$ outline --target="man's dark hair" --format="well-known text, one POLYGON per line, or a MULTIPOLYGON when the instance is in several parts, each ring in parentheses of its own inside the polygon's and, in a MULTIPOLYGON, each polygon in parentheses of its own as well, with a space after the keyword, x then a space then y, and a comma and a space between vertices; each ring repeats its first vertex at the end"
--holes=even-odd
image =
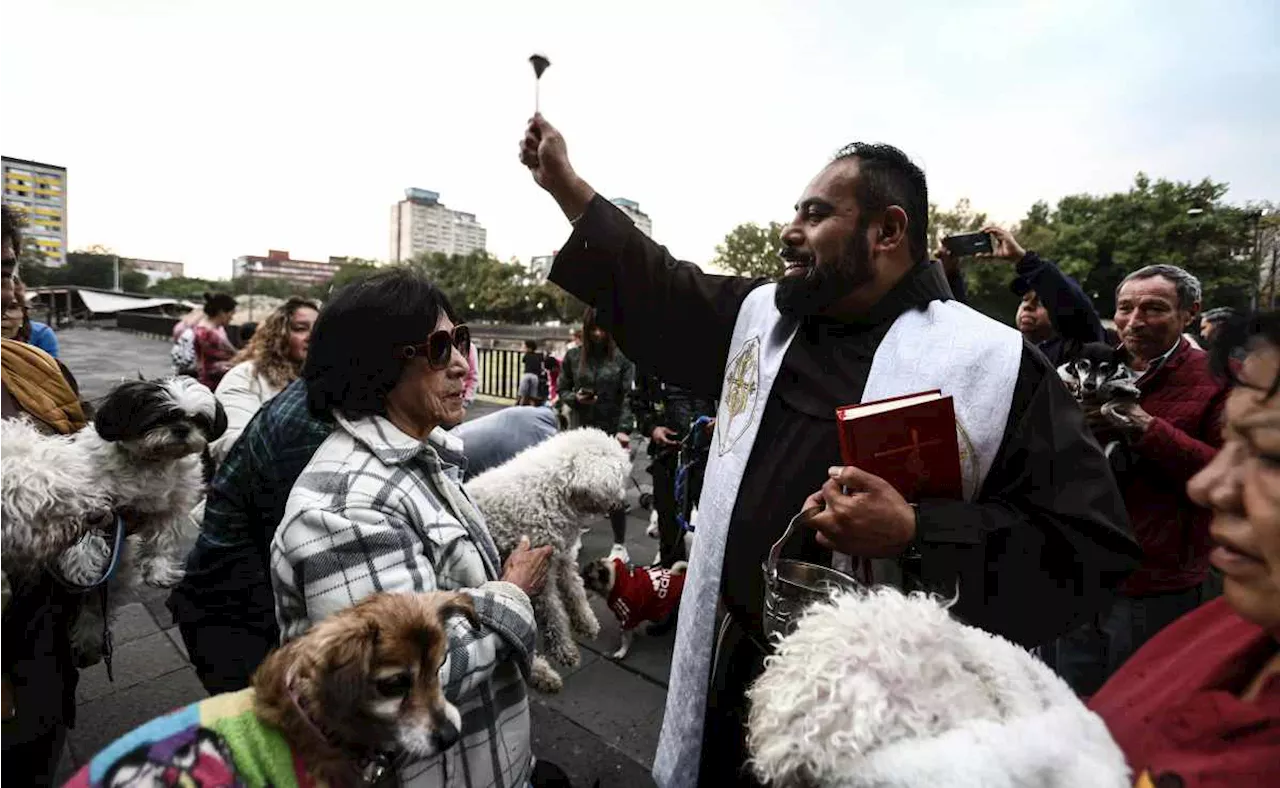
POLYGON ((524 342, 524 346, 526 350, 532 352, 537 350, 537 341, 532 339, 525 339, 524 342))
POLYGON ((238 304, 234 297, 226 293, 219 292, 217 293, 205 293, 203 311, 210 317, 215 317, 221 314, 234 312, 238 304))
POLYGON ((20 256, 22 252, 22 228, 24 224, 24 217, 6 204, 0 206, 0 238, 10 240, 12 244, 15 255, 20 256))
POLYGON ((910 255, 913 261, 919 263, 928 259, 927 225, 928 219, 928 200, 926 176, 901 149, 886 144, 854 142, 841 149, 832 160, 856 159, 858 163, 858 175, 855 187, 855 195, 861 213, 882 211, 894 204, 903 209, 908 219, 907 235, 910 255))
POLYGON ((406 346, 424 342, 435 329, 442 312, 456 323, 456 314, 443 292, 425 277, 409 268, 398 266, 350 284, 340 290, 322 310, 314 326, 302 372, 308 391, 308 407, 315 416, 322 417, 335 410, 352 419, 385 413, 386 397, 399 381, 407 362, 400 352, 406 346))

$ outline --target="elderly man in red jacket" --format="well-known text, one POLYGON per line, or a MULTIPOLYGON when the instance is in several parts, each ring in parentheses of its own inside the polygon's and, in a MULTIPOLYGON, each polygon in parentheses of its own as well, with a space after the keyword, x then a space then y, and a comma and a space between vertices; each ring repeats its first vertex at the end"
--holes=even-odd
POLYGON ((1186 482, 1213 459, 1222 443, 1222 417, 1229 384, 1212 375, 1207 353, 1191 344, 1182 334, 1200 313, 1201 287, 1195 276, 1174 265, 1151 265, 1129 274, 1117 288, 1115 326, 1139 376, 1140 401, 1120 413, 1130 434, 1130 447, 1135 460, 1119 481, 1132 527, 1144 555, 1141 565, 1123 584, 1113 608, 1057 642, 1055 658, 1058 670, 1079 694, 1089 696, 1135 651, 1162 628, 1215 594, 1208 566, 1210 512, 1195 505, 1186 495, 1186 482))

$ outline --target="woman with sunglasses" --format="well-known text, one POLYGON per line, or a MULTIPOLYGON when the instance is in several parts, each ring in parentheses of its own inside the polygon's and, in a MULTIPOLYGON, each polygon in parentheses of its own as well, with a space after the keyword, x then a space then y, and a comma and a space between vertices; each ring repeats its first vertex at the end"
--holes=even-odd
MULTIPOLYGON (((530 598, 543 584, 550 547, 530 550, 526 540, 503 565, 480 512, 471 503, 461 486, 463 458, 461 441, 444 430, 463 419, 463 389, 470 339, 443 293, 430 282, 408 269, 392 269, 343 289, 325 309, 315 324, 303 373, 310 411, 332 417, 336 428, 320 446, 295 483, 271 547, 272 584, 283 641, 295 638, 316 622, 376 592, 463 591, 474 600, 475 622, 457 615, 446 622, 447 658, 440 673, 443 692, 461 713, 461 730, 413 744, 394 756, 402 786, 441 785, 464 773, 472 785, 525 786, 532 770, 527 692, 522 675, 533 652, 536 630, 530 598)), ((388 702, 410 688, 379 690, 388 702)))

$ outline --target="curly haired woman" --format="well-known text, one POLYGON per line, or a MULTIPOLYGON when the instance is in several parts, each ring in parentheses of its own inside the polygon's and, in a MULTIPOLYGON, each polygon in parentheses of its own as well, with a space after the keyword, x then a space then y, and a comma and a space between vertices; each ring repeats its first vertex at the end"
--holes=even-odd
POLYGON ((212 444, 210 448, 214 461, 220 464, 254 415, 261 407, 298 377, 306 357, 312 327, 318 315, 318 306, 315 302, 298 297, 292 297, 274 311, 260 324, 249 343, 233 360, 234 365, 217 385, 216 396, 226 410, 228 427, 222 438, 212 444))

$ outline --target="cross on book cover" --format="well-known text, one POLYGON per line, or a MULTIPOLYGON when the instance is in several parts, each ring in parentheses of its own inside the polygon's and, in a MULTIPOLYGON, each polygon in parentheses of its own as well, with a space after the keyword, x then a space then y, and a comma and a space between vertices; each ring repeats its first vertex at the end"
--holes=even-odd
POLYGON ((881 477, 891 484, 910 502, 931 498, 963 499, 960 457, 952 397, 942 395, 939 389, 837 408, 836 412, 842 457, 844 462, 881 477))

